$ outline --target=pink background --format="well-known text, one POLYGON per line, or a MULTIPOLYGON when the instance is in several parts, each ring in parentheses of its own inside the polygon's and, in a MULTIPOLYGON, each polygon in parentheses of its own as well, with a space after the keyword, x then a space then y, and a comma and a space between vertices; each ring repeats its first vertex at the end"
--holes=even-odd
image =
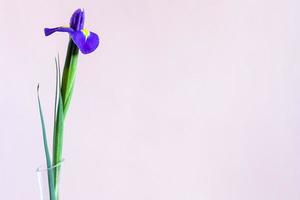
POLYGON ((35 168, 44 162, 41 132, 37 109, 36 86, 40 82, 42 99, 49 134, 51 133, 55 75, 54 58, 59 52, 63 61, 68 38, 67 34, 56 34, 45 39, 42 28, 68 24, 69 17, 76 8, 81 7, 86 9, 86 27, 98 33, 102 39, 100 47, 94 54, 80 57, 74 97, 66 123, 64 154, 66 159, 61 190, 63 200, 169 200, 300 200, 300 124, 300 27, 299 0, 114 0, 84 1, 72 0, 57 1, 20 0, 2 1, 0 8, 0 69, 0 115, 0 199, 15 200, 39 200, 35 168))

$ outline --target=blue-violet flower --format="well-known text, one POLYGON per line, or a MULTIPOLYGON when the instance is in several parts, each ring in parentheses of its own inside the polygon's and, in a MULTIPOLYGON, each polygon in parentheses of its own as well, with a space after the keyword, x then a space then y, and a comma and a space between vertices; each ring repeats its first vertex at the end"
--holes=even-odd
POLYGON ((73 41, 83 54, 88 54, 92 52, 98 47, 99 43, 99 38, 97 34, 88 30, 84 28, 84 21, 85 17, 84 10, 78 9, 73 13, 73 14, 70 20, 70 25, 71 26, 67 27, 62 26, 54 28, 45 28, 44 30, 45 36, 49 36, 55 32, 68 32, 73 41))

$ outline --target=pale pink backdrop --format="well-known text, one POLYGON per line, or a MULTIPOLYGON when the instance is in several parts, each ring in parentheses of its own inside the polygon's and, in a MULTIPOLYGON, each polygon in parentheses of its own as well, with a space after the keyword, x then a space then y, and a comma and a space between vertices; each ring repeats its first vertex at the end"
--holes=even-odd
POLYGON ((55 76, 54 57, 59 53, 63 61, 68 38, 66 34, 56 34, 45 39, 42 28, 68 24, 69 17, 76 8, 86 8, 86 27, 100 35, 102 41, 99 49, 93 54, 80 57, 74 97, 66 124, 64 155, 66 159, 61 190, 63 200, 266 200, 300 200, 300 194, 300 17, 298 0, 99 0, 59 0, 42 1, 34 0, 1 0, 0 11, 0 94, 0 199, 15 200, 39 200, 37 180, 34 172, 35 168, 44 162, 41 132, 37 110, 36 85, 40 83, 41 94, 49 132, 51 134, 55 76))

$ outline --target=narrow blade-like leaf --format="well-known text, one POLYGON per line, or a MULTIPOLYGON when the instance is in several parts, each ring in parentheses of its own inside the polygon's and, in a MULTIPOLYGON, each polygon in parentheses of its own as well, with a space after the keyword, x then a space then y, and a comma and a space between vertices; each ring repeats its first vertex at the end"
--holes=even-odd
POLYGON ((37 87, 37 94, 39 111, 41 123, 43 136, 44 152, 45 150, 46 162, 47 166, 48 180, 49 190, 50 200, 55 200, 54 180, 53 172, 51 168, 52 168, 51 159, 48 146, 46 131, 44 119, 41 105, 40 101, 39 92, 39 84, 37 87))

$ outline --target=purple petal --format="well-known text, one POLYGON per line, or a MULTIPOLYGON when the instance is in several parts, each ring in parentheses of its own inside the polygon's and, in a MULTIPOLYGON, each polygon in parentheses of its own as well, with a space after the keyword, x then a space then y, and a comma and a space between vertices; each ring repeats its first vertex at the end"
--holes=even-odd
POLYGON ((72 33, 75 31, 71 28, 65 27, 58 27, 54 28, 45 28, 44 30, 45 36, 48 36, 54 33, 55 32, 65 32, 72 33))
POLYGON ((92 32, 88 32, 88 35, 84 33, 84 32, 82 29, 81 31, 77 31, 72 34, 71 35, 72 39, 77 46, 83 54, 88 54, 92 52, 98 47, 99 43, 99 39, 98 35, 92 32))
POLYGON ((75 31, 79 31, 79 30, 83 29, 84 25, 84 21, 85 17, 84 11, 80 9, 77 9, 72 15, 72 16, 70 20, 70 27, 74 29, 75 31))

